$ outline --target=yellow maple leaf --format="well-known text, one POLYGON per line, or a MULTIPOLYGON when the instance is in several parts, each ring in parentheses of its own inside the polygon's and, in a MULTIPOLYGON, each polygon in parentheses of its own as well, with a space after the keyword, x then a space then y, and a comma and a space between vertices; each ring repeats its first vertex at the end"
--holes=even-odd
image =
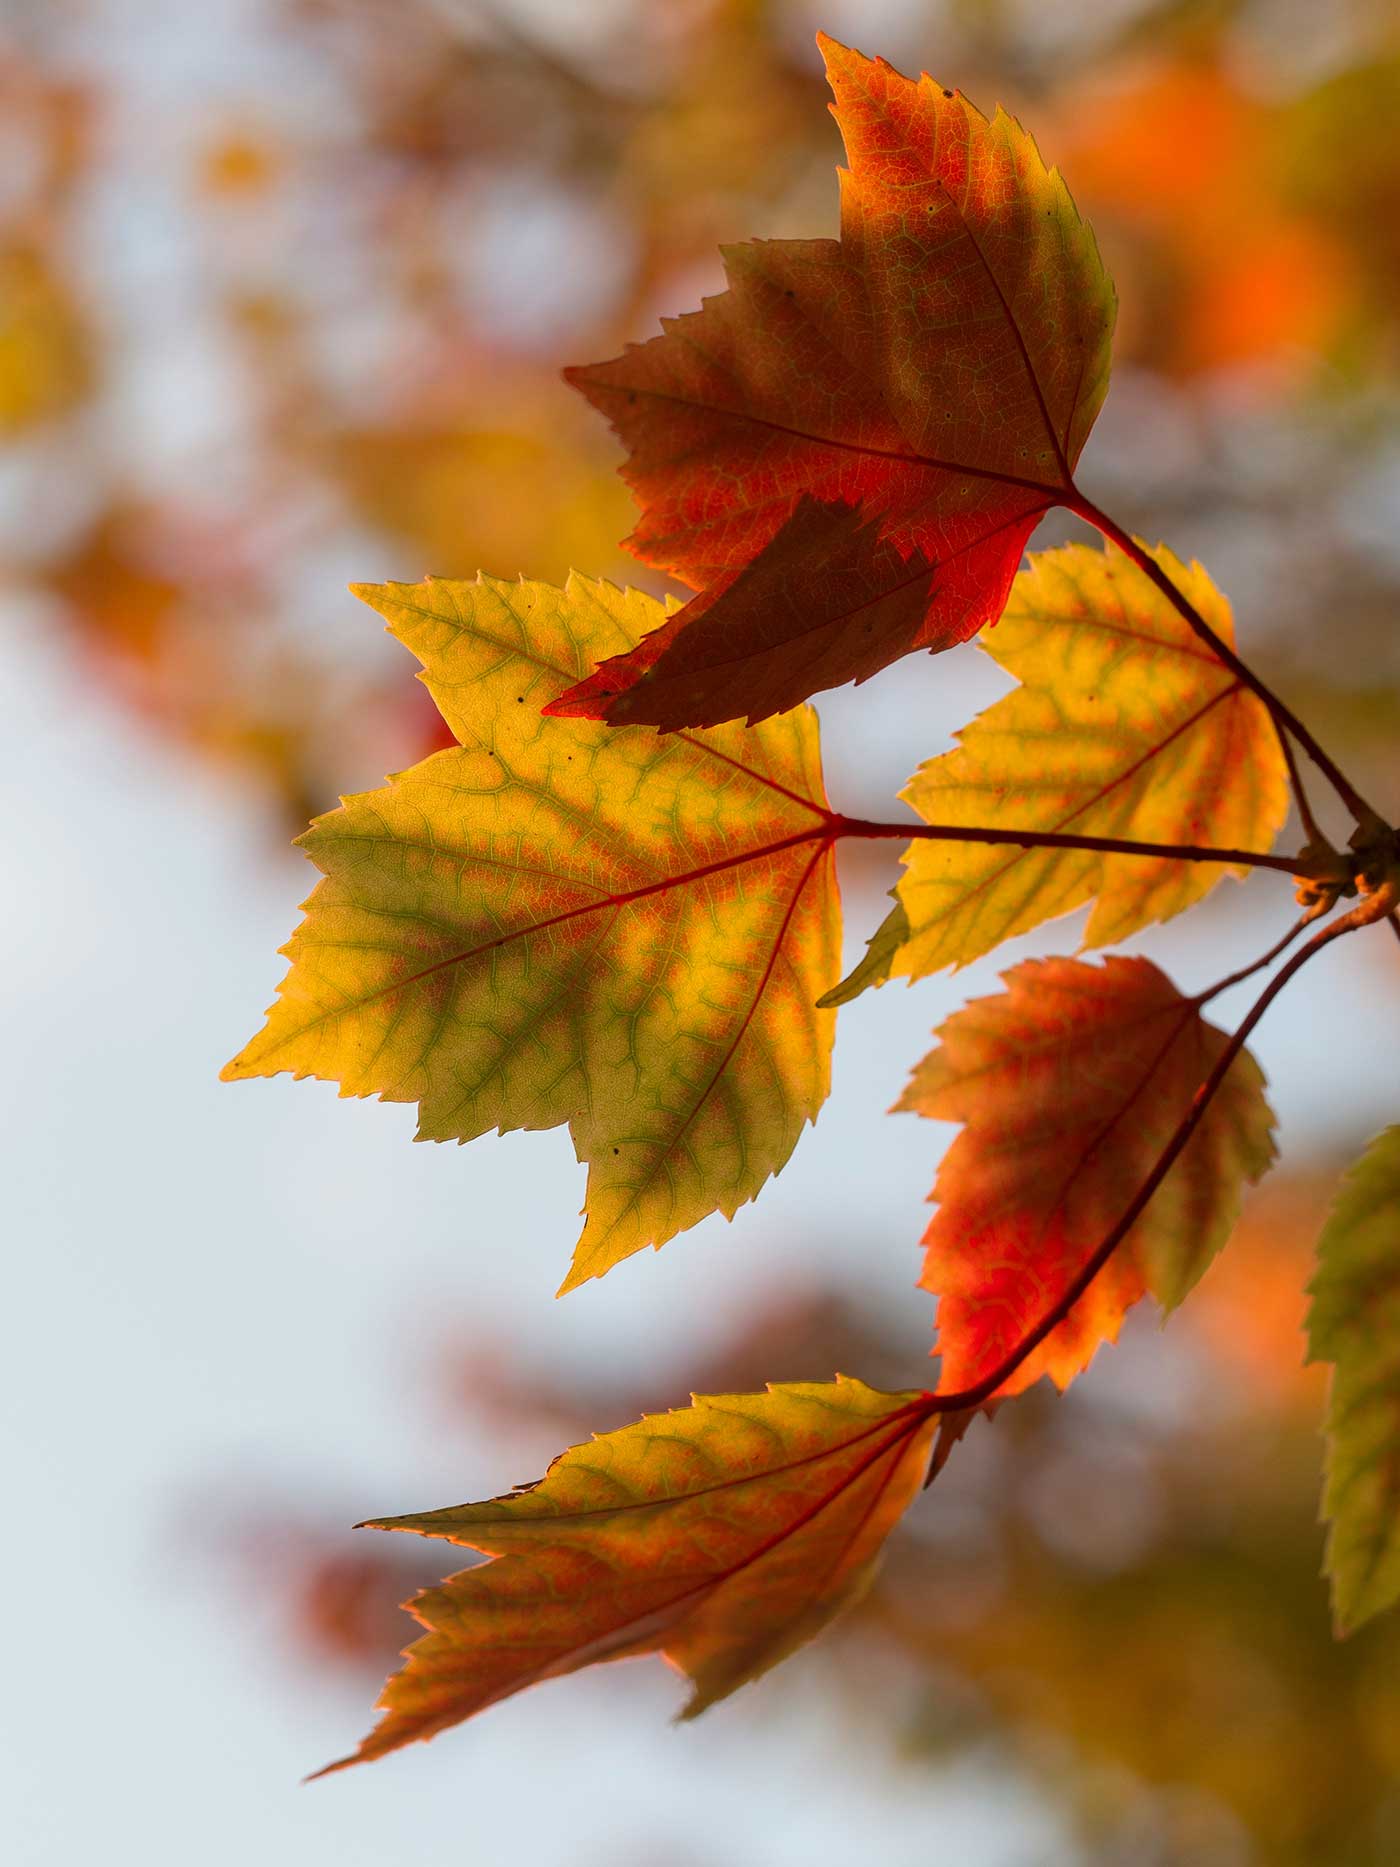
MULTIPOLYGON (((925 763, 901 794, 930 825, 987 825, 1266 853, 1287 813, 1289 777, 1277 733, 1264 706, 1203 644, 1145 574, 1115 550, 1075 545, 1037 555, 1017 578, 1003 619, 982 646, 1021 685, 981 714, 960 736, 959 748, 925 763)), ((1042 847, 1011 850, 962 842, 913 841, 895 904, 860 965, 825 1001, 837 1005, 893 975, 913 978, 969 962, 1018 934, 1093 901, 1084 947, 1113 944, 1196 903, 1227 873, 1248 873, 1225 864, 1042 847)), ((1229 604, 1197 562, 1187 567, 1162 545, 1151 554, 1228 645, 1235 640, 1229 604)))
POLYGON ((541 702, 666 614, 654 598, 573 576, 565 588, 482 579, 359 588, 423 664, 426 683, 460 743, 317 820, 300 841, 324 875, 286 952, 293 962, 265 1028, 224 1071, 226 1080, 288 1072, 338 1081, 343 1094, 419 1103, 419 1139, 467 1141, 488 1131, 569 1126, 579 1158, 589 1164, 586 1221, 566 1290, 717 1211, 731 1216, 781 1166, 827 1095, 834 1016, 814 1004, 839 971, 839 908, 814 714, 802 707, 750 733, 738 727, 665 737, 540 717, 541 702))

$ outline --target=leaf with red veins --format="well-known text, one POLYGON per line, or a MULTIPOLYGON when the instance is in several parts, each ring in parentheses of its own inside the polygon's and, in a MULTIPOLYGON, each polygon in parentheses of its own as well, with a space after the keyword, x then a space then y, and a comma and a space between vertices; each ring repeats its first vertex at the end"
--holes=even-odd
POLYGON ((682 1717, 690 1718, 780 1662, 862 1594, 872 1578, 885 1540, 925 1479, 936 1422, 923 1393, 881 1394, 851 1378, 771 1387, 764 1393, 695 1398, 691 1407, 648 1417, 562 1454, 539 1483, 487 1502, 374 1521, 369 1527, 442 1537, 494 1556, 407 1604, 426 1630, 380 1698, 381 1721, 355 1753, 330 1769, 372 1759, 460 1722, 527 1686, 606 1660, 658 1652, 694 1685, 682 1717))
MULTIPOLYGON (((933 1195, 939 1207, 925 1234, 924 1287, 937 1294, 941 1392, 959 1392, 992 1374, 1052 1309, 1136 1197, 1229 1040, 1146 959, 1111 957, 1101 967, 1066 957, 1025 963, 1005 973, 1006 993, 971 1002, 940 1029, 940 1044, 916 1069, 896 1108, 965 1124, 940 1165, 933 1195)), ((1067 1316, 996 1391, 1013 1395, 1046 1373, 1063 1389, 1089 1363, 1101 1342, 1115 1340, 1125 1311, 1148 1292, 1168 1311, 1192 1289, 1235 1223, 1245 1182, 1259 1179, 1274 1159, 1271 1117, 1258 1064, 1245 1052, 1235 1061, 1193 1137, 1117 1250, 1067 1316)))
POLYGON ((1041 514, 1073 492, 1072 471, 1106 390, 1115 299, 1092 238, 1057 172, 1046 168, 1031 138, 1000 109, 990 121, 958 94, 822 39, 846 150, 840 240, 757 242, 724 250, 729 289, 613 361, 566 372, 631 449, 625 476, 643 508, 630 548, 700 591, 653 642, 611 659, 553 703, 552 712, 674 729, 780 712, 822 688, 865 678, 915 647, 937 651, 964 640, 1000 615, 1025 544, 1041 514))
POLYGON ((338 1082, 342 1094, 418 1103, 419 1138, 443 1141, 567 1125, 588 1174, 585 1220, 566 1290, 719 1211, 730 1217, 781 1169, 827 1096, 834 1015, 815 1006, 839 973, 840 916, 815 717, 806 707, 751 732, 736 726, 696 735, 618 735, 588 722, 542 720, 539 702, 603 651, 630 644, 666 613, 655 599, 574 577, 565 588, 482 579, 361 588, 424 667, 424 679, 458 743, 315 821, 301 843, 323 875, 285 952, 292 963, 265 1026, 224 1070, 228 1080, 288 1073, 338 1082))
MULTIPOLYGON (((1031 556, 996 631, 979 646, 1020 684, 958 733, 958 747, 924 763, 900 794, 931 826, 1011 825, 1032 833, 1020 849, 940 839, 911 840, 892 911, 871 939, 864 959, 824 1002, 839 1006, 893 975, 920 978, 944 966, 968 964, 1004 941, 1093 901, 1083 944, 1111 945, 1198 902, 1228 874, 1247 876, 1247 867, 1036 845, 1034 832, 1268 852, 1288 812, 1288 767, 1269 711, 1198 639, 1160 589, 1117 551, 1073 545, 1031 556)), ((1230 606, 1203 568, 1157 545, 1148 555, 1229 646, 1235 641, 1230 606)))

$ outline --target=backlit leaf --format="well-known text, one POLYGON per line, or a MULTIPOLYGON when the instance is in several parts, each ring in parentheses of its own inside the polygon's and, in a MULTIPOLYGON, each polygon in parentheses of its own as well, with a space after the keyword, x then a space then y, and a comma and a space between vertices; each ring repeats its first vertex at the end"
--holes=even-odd
POLYGON ((833 1015, 814 1006, 837 974, 840 926, 814 715, 805 708, 762 727, 659 738, 539 717, 542 697, 666 613, 653 598, 573 577, 565 589, 488 579, 362 588, 425 667, 424 680, 460 742, 315 822, 301 842, 324 876, 287 951, 293 963, 266 1027, 224 1072, 227 1079, 291 1072, 339 1081, 345 1094, 419 1103, 419 1139, 468 1140, 489 1131, 568 1126, 588 1172, 587 1219, 566 1289, 719 1210, 729 1216, 781 1167, 828 1092, 833 1015))
POLYGON ((1115 298, 1095 246, 1057 171, 1047 170, 1031 138, 1000 109, 989 122, 963 96, 822 39, 846 152, 840 240, 757 242, 724 250, 729 289, 613 361, 568 372, 570 380, 607 416, 631 452, 625 475, 644 509, 630 548, 701 592, 662 631, 564 695, 552 711, 674 728, 776 713, 822 688, 865 678, 913 648, 945 649, 997 618, 1035 522, 1072 489, 1072 470, 1106 391, 1115 298))
POLYGON ((1328 1452, 1323 1514, 1329 1525, 1326 1559, 1338 1632, 1347 1633, 1400 1599, 1400 1129, 1397 1125, 1380 1134, 1347 1175, 1318 1244, 1318 1267, 1310 1285, 1309 1360, 1334 1363, 1327 1419, 1328 1452))
POLYGON ((694 1685, 683 1716, 690 1718, 787 1657, 864 1591, 886 1538, 924 1480, 936 1421, 918 1393, 884 1394, 846 1377, 834 1383, 771 1387, 766 1393, 696 1398, 692 1407, 650 1417, 562 1454, 539 1483, 485 1503, 377 1520, 370 1526, 444 1537, 498 1558, 454 1576, 406 1604, 429 1632, 406 1652, 407 1665, 384 1689, 379 1727, 337 1769, 430 1736, 527 1686, 604 1659, 659 1652, 694 1685))
MULTIPOLYGON (((939 1046, 916 1068, 897 1108, 965 1125, 942 1161, 932 1195, 939 1207, 925 1235, 924 1287, 936 1293, 941 1392, 959 1391, 990 1375, 1046 1315, 1127 1210, 1223 1050, 1227 1038, 1146 959, 1110 957, 1103 966, 1059 958, 1021 964, 1005 974, 1006 993, 972 1002, 941 1027, 939 1046)), ((1229 1233, 1246 1182, 1262 1175, 1273 1161, 1272 1120, 1256 1062, 1245 1052, 1235 1062, 1191 1141, 1121 1245, 1069 1314, 998 1391, 1010 1395, 1047 1373, 1062 1388, 1087 1365, 1101 1342, 1115 1340, 1124 1312, 1147 1292, 1170 1310, 1189 1292, 1229 1233)))
MULTIPOLYGON (((1076 545, 1037 555, 1016 579, 1005 615, 982 646, 1020 685, 962 731, 958 749, 925 763, 901 794, 928 823, 986 825, 1266 852, 1287 815, 1289 779, 1278 738, 1264 707, 1210 654, 1146 575, 1115 550, 1076 545)), ((860 966, 826 1001, 838 1005, 891 975, 915 978, 970 960, 1049 919, 1094 901, 1083 941, 1089 947, 1108 945, 1196 903, 1227 873, 1248 873, 1217 864, 1046 848, 1024 849, 916 840, 909 846, 896 903, 860 966)), ((1233 645, 1231 608, 1199 564, 1184 565, 1163 545, 1152 556, 1224 640, 1233 645)))

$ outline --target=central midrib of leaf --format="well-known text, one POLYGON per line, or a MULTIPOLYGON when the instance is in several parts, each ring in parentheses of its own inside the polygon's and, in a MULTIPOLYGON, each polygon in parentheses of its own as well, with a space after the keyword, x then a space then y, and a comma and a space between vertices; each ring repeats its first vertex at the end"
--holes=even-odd
MULTIPOLYGON (((798 904, 826 847, 830 847, 830 836, 819 839, 819 845, 792 893, 759 980, 751 995, 747 1009, 723 1055, 716 1064, 702 1090, 695 1096, 685 1117, 656 1156, 645 1175, 632 1189, 623 1210, 613 1221, 615 1227, 636 1209, 643 1196, 672 1157, 727 1070, 748 1031, 770 982, 798 904)), ((791 843, 774 847, 791 847, 791 843)))
MULTIPOLYGON (((1161 755, 1176 739, 1196 725, 1216 706, 1242 690, 1242 684, 1234 681, 1204 703, 1163 738, 1140 755, 1130 766, 1063 817, 1050 826, 1050 833, 1055 834, 1066 830, 1091 809, 1105 801, 1117 789, 1138 775, 1146 765, 1161 755)), ((984 892, 1012 870, 1032 852, 1023 848, 959 895, 954 902, 919 923, 920 932, 959 912, 977 895, 984 892)), ((987 787, 964 784, 950 789, 983 789, 987 787)), ((929 885, 924 879, 916 877, 918 885, 929 885)), ((935 880, 934 885, 949 885, 935 880)))
MULTIPOLYGON (((994 481, 1052 495, 1072 491, 1073 485, 1068 476, 1052 481, 1034 480, 997 469, 978 467, 953 460, 877 447, 867 443, 843 440, 813 433, 732 407, 643 386, 627 390, 628 396, 643 396, 760 427, 813 445, 918 467, 994 481)), ((1059 445, 1052 429, 1049 437, 1059 454, 1059 445)))
MULTIPOLYGON (((861 1459, 855 1470, 846 1474, 791 1523, 785 1524, 725 1569, 710 1574, 601 1637, 601 1653, 616 1650, 619 1642, 644 1636, 637 1629, 652 1629, 660 1637, 669 1619, 690 1602, 709 1596, 806 1528, 837 1501, 889 1452, 909 1440, 923 1418, 916 1402, 894 1417, 896 1429, 861 1459)), ((525 1685, 553 1676, 562 1663, 600 1644, 598 1636, 566 1648, 486 1702, 491 1703, 525 1685)), ((879 1507, 887 1489, 900 1468, 900 1458, 895 1458, 843 1549, 837 1552, 825 1575, 838 1566, 879 1507)), ((419 1713, 419 1721, 440 1730, 445 1722, 455 1722, 455 1716, 440 1710, 419 1713)), ((867 1435, 862 1435, 818 1456, 835 1457, 867 1435)), ((372 1734, 360 1754, 376 1755, 372 1734)), ((873 1435, 892 1422, 886 1419, 870 1430, 873 1435)), ((520 1553, 512 1550, 499 1559, 508 1562, 520 1553)), ((430 1628, 430 1637, 444 1638, 440 1629, 430 1628)))
POLYGON ((1157 1018, 1176 1012, 1169 1033, 1143 1069, 1135 1086, 1122 1102, 1091 1137, 1077 1159, 1063 1177, 1054 1199, 1048 1208, 1037 1236, 1037 1244, 1043 1240, 1052 1222, 1065 1205, 1075 1184, 1098 1149, 1129 1116, 1149 1087, 1197 1012, 1196 1005, 1187 999, 1181 1006, 1161 1005, 1138 1020, 1120 1019, 1119 1028, 1124 1031, 1131 1029, 1134 1023, 1149 1025, 1157 1018))
MULTIPOLYGON (((1071 490, 1073 486, 1072 474, 1063 444, 1054 425, 1040 380, 1023 334, 1000 282, 972 228, 964 208, 954 197, 942 178, 934 176, 935 181, 958 219, 984 273, 996 295, 1008 327, 1014 338, 1060 473, 1060 484, 1063 490, 1071 490)), ((1066 441, 1073 422, 1079 392, 1077 388, 1066 419, 1066 441)), ((1081 358, 1080 385, 1085 364, 1081 358)))
MULTIPOLYGON (((895 1417, 895 1430, 862 1457, 854 1469, 843 1475, 793 1521, 783 1525, 725 1569, 710 1574, 661 1605, 648 1611, 644 1620, 667 1614, 691 1598, 714 1592, 805 1529, 836 1502, 890 1451, 910 1439, 923 1419, 922 1411, 915 1402, 907 1411, 895 1417)), ((899 1469, 899 1459, 895 1459, 846 1545, 847 1550, 854 1543, 882 1500, 885 1490, 899 1469)), ((859 1441, 859 1437, 823 1455, 834 1459, 859 1441)), ((844 1550, 835 1557, 832 1568, 841 1560, 844 1550)), ((872 1435, 890 1422, 882 1421, 872 1435)), ((519 1552, 510 1551, 503 1560, 519 1552)))
MULTIPOLYGON (((1087 350, 1081 360, 1079 380, 1066 417, 1066 437, 1063 445, 1053 423, 1042 387, 1021 328, 997 276, 977 239, 963 203, 957 201, 941 175, 931 168, 928 176, 940 190, 958 221, 1000 303, 1006 322, 1014 337, 1049 440, 1062 476, 1061 490, 1073 490, 1073 480, 1066 452, 1069 434, 1072 428, 1087 359, 1087 350)), ((902 134, 902 128, 880 98, 868 92, 871 103, 886 124, 897 136, 902 134)), ((940 135, 941 122, 935 117, 935 139, 940 135)), ((1033 485, 1040 483, 1017 480, 1011 483, 1033 485)), ((972 171, 970 163, 966 172, 970 178, 972 171)))
MULTIPOLYGON (((524 1519, 507 1515, 490 1518, 474 1518, 462 1530, 503 1526, 519 1527, 522 1522, 541 1525, 568 1524, 640 1511, 664 1509, 720 1492, 734 1492, 751 1485, 768 1483, 787 1474, 838 1457, 889 1428, 917 1423, 924 1410, 924 1396, 918 1396, 894 1413, 884 1415, 836 1445, 824 1446, 813 1452, 736 1477, 655 1498, 637 1498, 625 1503, 555 1512, 524 1519)), ((422 1530, 418 1524, 404 1525, 388 1520, 370 1520, 360 1527, 410 1530, 416 1534, 439 1535, 450 1542, 474 1549, 480 1547, 464 1534, 422 1530)), ((583 1467, 614 1483, 611 1473, 598 1468, 583 1467)), ((683 1438, 670 1441, 694 1452, 694 1443, 683 1438)), ((749 1424, 752 1417, 740 1414, 739 1418, 749 1424)))
MULTIPOLYGON (((682 888, 709 877, 752 862, 758 862, 809 842, 828 843, 834 840, 832 830, 822 824, 755 848, 720 858, 679 875, 665 877, 619 894, 608 894, 511 931, 447 957, 365 995, 349 999, 298 1028, 302 1032, 401 992, 451 967, 464 964, 485 953, 593 913, 622 908, 649 897, 682 888)), ((794 906, 812 873, 815 862, 808 867, 794 895, 794 906)), ((575 885, 590 886, 578 880, 575 885)))

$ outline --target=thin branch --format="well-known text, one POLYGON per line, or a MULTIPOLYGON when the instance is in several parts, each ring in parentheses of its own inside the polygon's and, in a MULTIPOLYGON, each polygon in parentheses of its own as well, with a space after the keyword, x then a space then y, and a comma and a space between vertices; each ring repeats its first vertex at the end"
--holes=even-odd
POLYGON ((1292 791, 1306 835, 1311 843, 1325 843, 1326 839, 1315 817, 1290 734, 1277 716, 1270 714, 1286 766, 1292 791))
POLYGON ((1335 939, 1384 917, 1391 911, 1384 897, 1373 895, 1315 934, 1266 986, 1227 1043, 1210 1074, 1196 1092, 1191 1105, 1128 1208, 1051 1309, 1004 1360, 984 1378, 964 1390, 942 1395, 931 1394, 921 1403, 928 1415, 949 1413, 981 1405, 991 1398, 1056 1327, 1066 1318, 1132 1228, 1198 1128, 1229 1070, 1272 1002, 1306 963, 1335 939))
POLYGON ((1393 912, 1386 917, 1389 925, 1398 940, 1400 940, 1400 915, 1393 912))
POLYGON ((1277 959, 1303 930, 1327 910, 1329 903, 1322 901, 1308 909, 1281 938, 1261 957, 1247 966, 1229 975, 1195 997, 1192 1002, 1199 1009, 1223 992, 1269 966, 1277 959))
POLYGON ((1360 825, 1370 827, 1383 821, 1302 723, 1211 626, 1148 551, 1111 518, 1081 494, 1065 501, 1067 508, 1118 546, 1167 598, 1197 636, 1235 676, 1261 700, 1277 724, 1287 729, 1324 775, 1360 825))
POLYGON ((886 823, 835 816, 830 829, 833 836, 872 839, 928 840, 1014 846, 1025 849, 1044 848, 1077 850, 1169 860, 1217 863, 1275 870, 1293 877, 1305 872, 1294 858, 1237 849, 1154 843, 1053 831, 1005 829, 992 827, 886 823))

